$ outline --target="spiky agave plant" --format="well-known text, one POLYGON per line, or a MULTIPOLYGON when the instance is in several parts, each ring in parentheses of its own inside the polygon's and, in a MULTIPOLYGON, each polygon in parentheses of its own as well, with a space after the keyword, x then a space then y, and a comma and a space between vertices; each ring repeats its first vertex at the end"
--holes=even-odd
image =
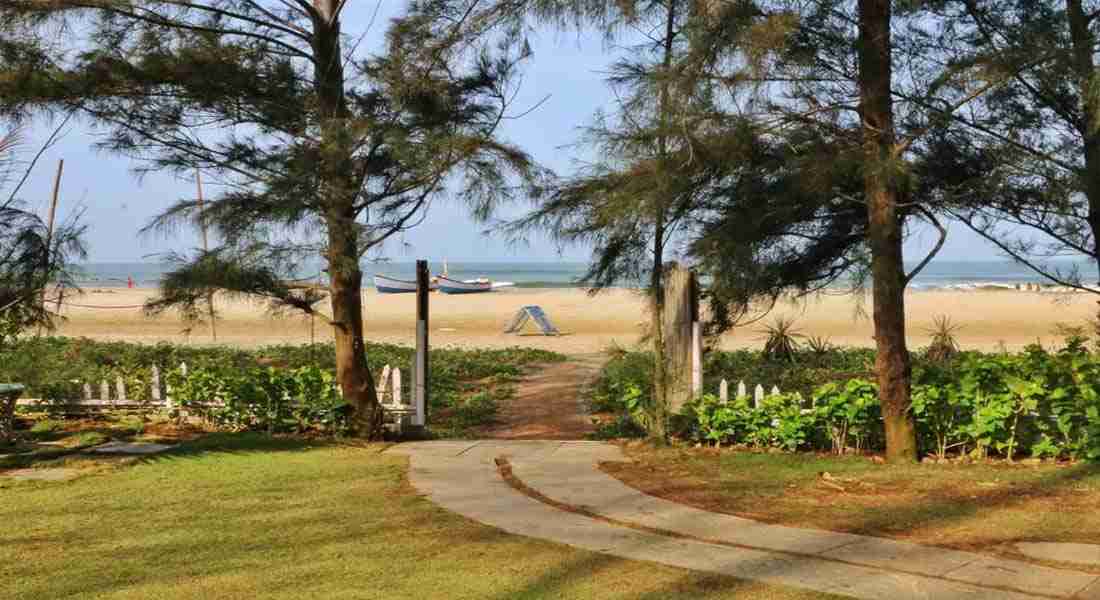
POLYGON ((798 338, 805 336, 795 328, 795 319, 778 316, 771 324, 765 326, 761 332, 766 337, 763 352, 764 357, 771 360, 794 362, 799 348, 798 338))
POLYGON ((938 315, 933 318, 933 326, 925 330, 931 335, 931 342, 926 351, 926 357, 929 361, 942 363, 949 361, 958 355, 961 351, 955 335, 957 331, 961 330, 962 326, 952 322, 948 315, 938 315))

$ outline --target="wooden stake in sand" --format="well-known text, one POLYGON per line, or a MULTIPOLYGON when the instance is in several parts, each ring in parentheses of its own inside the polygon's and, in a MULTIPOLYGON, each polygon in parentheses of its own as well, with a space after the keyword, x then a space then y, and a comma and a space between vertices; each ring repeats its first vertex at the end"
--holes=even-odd
MULTIPOLYGON (((46 250, 43 267, 47 273, 50 268, 50 264, 52 260, 52 240, 55 222, 56 210, 59 200, 59 193, 64 167, 64 159, 60 159, 53 189, 50 207, 48 213, 47 223, 46 250)), ((42 291, 42 307, 45 312, 46 309, 46 298, 47 290, 45 285, 42 291)), ((60 312, 62 299, 61 300, 60 291, 57 301, 57 311, 60 312)), ((39 325, 38 334, 41 335, 43 326, 39 325)))
MULTIPOLYGON (((207 227, 204 210, 204 197, 201 176, 201 171, 196 170, 196 179, 198 199, 198 204, 200 219, 202 239, 202 246, 204 254, 208 251, 208 236, 207 227)), ((213 291, 207 296, 211 330, 213 341, 217 342, 217 337, 215 319, 215 312, 213 298, 213 291)))

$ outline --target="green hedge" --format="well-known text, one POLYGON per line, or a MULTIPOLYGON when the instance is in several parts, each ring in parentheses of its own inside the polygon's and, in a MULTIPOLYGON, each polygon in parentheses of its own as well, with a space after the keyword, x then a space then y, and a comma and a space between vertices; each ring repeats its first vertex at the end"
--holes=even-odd
MULTIPOLYGON (((116 378, 123 377, 129 399, 148 400, 151 393, 151 366, 157 365, 176 398, 185 397, 197 411, 202 397, 220 397, 228 405, 221 409, 201 409, 208 418, 229 428, 296 430, 311 428, 327 430, 342 427, 339 401, 317 382, 330 380, 335 369, 332 343, 272 346, 251 350, 214 346, 183 346, 164 343, 153 345, 100 341, 80 338, 44 337, 20 339, 0 352, 0 382, 18 382, 27 385, 26 397, 63 401, 81 397, 81 385, 89 383, 98 396, 100 380, 108 380, 113 395, 116 378), (181 380, 178 369, 181 362, 187 362, 190 377, 181 380)), ((433 419, 438 415, 440 432, 459 435, 462 429, 493 419, 497 401, 511 394, 511 385, 529 364, 562 361, 565 356, 544 350, 517 348, 487 350, 440 348, 431 350, 430 396, 433 419)), ((406 399, 411 397, 413 349, 399 345, 367 343, 367 361, 377 376, 385 364, 402 368, 406 399)))
MULTIPOLYGON (((1054 353, 1034 345, 1021 354, 985 354, 970 352, 944 364, 918 360, 914 372, 912 403, 922 452, 935 455, 961 454, 979 458, 998 456, 1011 460, 1025 455, 1038 458, 1100 460, 1100 357, 1075 344, 1054 353)), ((681 414, 682 435, 704 442, 799 450, 863 451, 882 449, 885 440, 876 384, 864 376, 850 376, 869 351, 842 351, 831 354, 839 367, 771 362, 752 352, 714 353, 707 365, 737 365, 735 371, 708 371, 708 391, 681 414), (741 378, 794 391, 767 397, 758 409, 751 398, 741 397, 722 404, 714 391, 722 377, 734 382, 741 378), (811 378, 823 368, 828 370, 806 394, 811 378)), ((596 399, 602 406, 629 415, 642 413, 638 407, 647 403, 651 378, 650 355, 635 353, 613 357, 597 385, 596 399)))
POLYGON ((213 367, 190 368, 186 376, 178 369, 169 372, 167 379, 173 390, 173 402, 213 424, 235 431, 254 430, 273 432, 302 432, 315 429, 335 434, 346 429, 346 404, 337 392, 334 376, 328 371, 312 366, 294 369, 213 367))

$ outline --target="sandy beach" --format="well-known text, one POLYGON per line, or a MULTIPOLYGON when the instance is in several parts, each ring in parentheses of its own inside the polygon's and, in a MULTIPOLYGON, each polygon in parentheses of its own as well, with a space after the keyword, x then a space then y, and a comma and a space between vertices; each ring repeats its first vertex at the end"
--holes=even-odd
MULTIPOLYGON (((593 297, 578 289, 520 289, 507 289, 489 294, 457 296, 434 293, 431 298, 431 337, 433 346, 492 347, 523 346, 543 348, 570 354, 598 352, 613 344, 628 347, 637 344, 645 318, 644 301, 635 290, 608 290, 593 297), (564 335, 556 338, 536 335, 506 335, 501 332, 518 309, 527 304, 540 305, 564 335)), ((909 339, 913 348, 926 344, 933 317, 946 314, 962 328, 956 334, 964 349, 1020 348, 1037 340, 1054 345, 1062 339, 1054 332, 1059 324, 1082 325, 1097 312, 1097 298, 1090 294, 1061 295, 1019 291, 915 291, 908 293, 909 339)), ((209 325, 199 325, 188 335, 176 314, 147 319, 139 308, 155 289, 87 289, 83 295, 66 300, 57 334, 151 343, 159 341, 198 344, 212 343, 209 325)), ((764 321, 735 329, 720 340, 723 348, 760 347, 761 325, 779 315, 795 318, 801 333, 826 337, 834 344, 869 347, 873 342, 870 318, 858 315, 856 298, 848 293, 782 303, 764 321)), ((218 298, 218 343, 249 346, 310 341, 310 320, 297 315, 272 316, 262 304, 218 298)), ((365 330, 371 341, 412 344, 415 306, 413 295, 382 295, 365 290, 365 330)), ((318 320, 314 330, 315 340, 330 340, 331 332, 318 320)), ((863 302, 869 315, 870 301, 863 302)))

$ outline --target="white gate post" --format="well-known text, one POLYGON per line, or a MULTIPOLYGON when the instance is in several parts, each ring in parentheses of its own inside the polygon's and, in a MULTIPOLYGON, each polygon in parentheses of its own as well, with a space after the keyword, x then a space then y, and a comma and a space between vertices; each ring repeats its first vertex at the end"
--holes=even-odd
POLYGON ((697 398, 702 394, 703 384, 702 349, 701 324, 697 319, 692 324, 692 395, 697 398))
POLYGON ((162 404, 161 385, 159 368, 155 363, 151 370, 151 399, 153 404, 162 404))

